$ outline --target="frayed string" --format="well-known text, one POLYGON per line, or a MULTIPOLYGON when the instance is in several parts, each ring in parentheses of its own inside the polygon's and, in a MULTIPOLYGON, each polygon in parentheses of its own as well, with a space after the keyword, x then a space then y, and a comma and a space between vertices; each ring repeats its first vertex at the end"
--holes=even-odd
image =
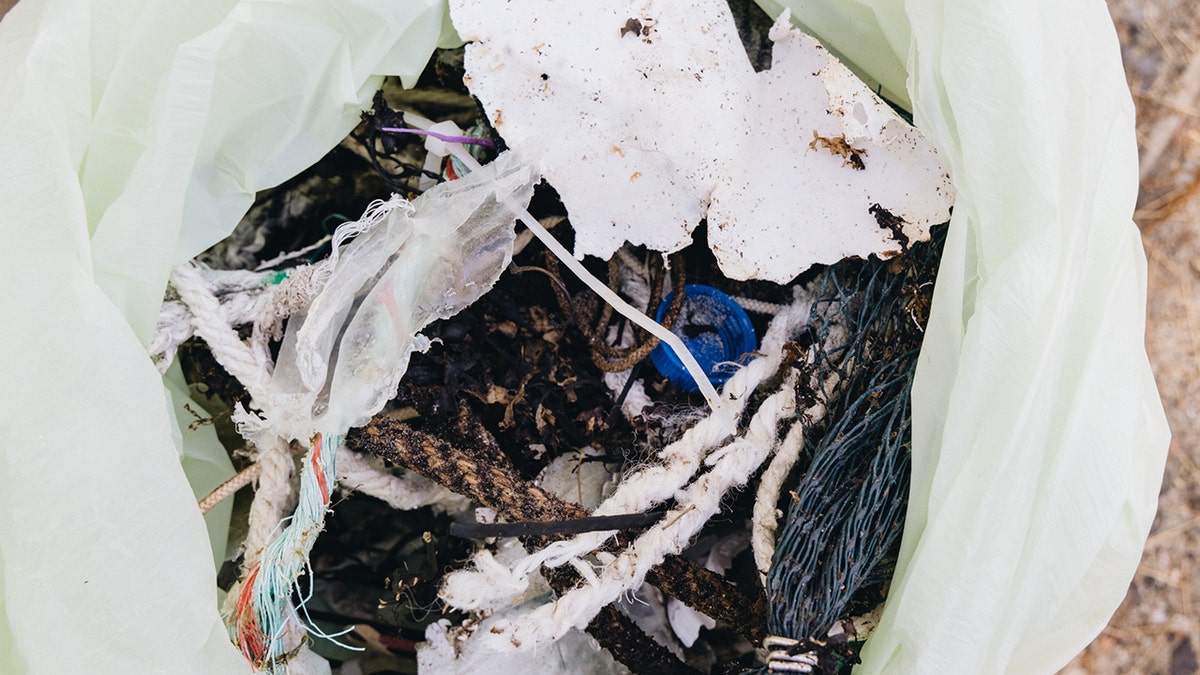
POLYGON ((257 562, 247 575, 240 592, 229 625, 232 636, 240 648, 245 658, 252 664, 258 665, 262 662, 266 652, 267 637, 259 625, 252 607, 254 586, 262 565, 257 562))
MULTIPOLYGON (((329 486, 336 478, 336 448, 341 445, 342 436, 317 433, 313 439, 301 478, 299 501, 294 514, 284 530, 264 549, 261 560, 248 573, 229 624, 231 634, 253 666, 269 672, 277 672, 287 649, 284 643, 289 622, 296 617, 296 610, 291 605, 292 588, 299 590, 298 580, 302 572, 308 568, 308 557, 319 532, 323 529, 324 519, 330 500, 329 486)), ((301 599, 301 607, 311 597, 310 593, 301 599)))

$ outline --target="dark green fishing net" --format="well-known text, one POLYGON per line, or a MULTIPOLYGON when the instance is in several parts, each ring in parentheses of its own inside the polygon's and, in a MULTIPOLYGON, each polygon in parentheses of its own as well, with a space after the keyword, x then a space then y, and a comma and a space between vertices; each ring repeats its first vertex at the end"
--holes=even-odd
MULTIPOLYGON (((890 260, 847 260, 830 267, 816 282, 818 291, 809 322, 809 345, 798 398, 801 402, 824 401, 827 413, 806 436, 806 448, 781 505, 787 504, 765 589, 771 605, 769 633, 799 640, 815 640, 818 648, 834 623, 870 609, 882 597, 881 592, 892 573, 907 504, 911 434, 910 393, 946 227, 938 227, 931 242, 916 243, 903 256, 890 260)), ((830 646, 817 672, 837 672, 855 660, 852 650, 830 646)))

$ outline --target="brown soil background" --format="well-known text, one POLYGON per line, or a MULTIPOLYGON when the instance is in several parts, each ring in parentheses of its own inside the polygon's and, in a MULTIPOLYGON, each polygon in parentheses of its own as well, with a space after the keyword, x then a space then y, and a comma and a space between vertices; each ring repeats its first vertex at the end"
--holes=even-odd
MULTIPOLYGON (((1123 604, 1096 640, 1063 671, 1060 675, 1191 675, 1199 672, 1200 636, 1200 432, 1195 426, 1200 414, 1200 7, 1192 0, 1107 0, 1121 41, 1127 76, 1137 109, 1142 191, 1135 219, 1141 230, 1149 262, 1148 320, 1146 342, 1173 435, 1156 520, 1141 562, 1123 604)), ((17 0, 0 0, 0 18, 15 4, 17 0)))

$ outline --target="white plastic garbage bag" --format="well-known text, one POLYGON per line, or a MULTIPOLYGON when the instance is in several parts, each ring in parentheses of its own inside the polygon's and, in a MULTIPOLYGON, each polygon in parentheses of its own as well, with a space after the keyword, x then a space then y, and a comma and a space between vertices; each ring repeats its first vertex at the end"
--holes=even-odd
POLYGON ((414 81, 443 33, 445 9, 439 0, 302 0, 286 3, 220 0, 191 5, 153 0, 22 0, 0 23, 0 375, 0 640, 0 673, 236 673, 249 671, 218 617, 212 550, 182 466, 202 467, 201 481, 220 480, 211 467, 231 468, 218 444, 191 442, 190 417, 180 418, 182 448, 173 444, 173 404, 146 352, 170 269, 229 234, 258 190, 277 184, 312 164, 346 135, 387 72, 414 81))
MULTIPOLYGON (((257 191, 311 164, 345 135, 383 72, 415 76, 444 27, 444 8, 436 0, 181 4, 148 0, 23 0, 0 24, 0 383, 0 598, 0 672, 245 672, 217 616, 210 548, 174 446, 164 385, 144 352, 170 268, 225 236, 257 191)), ((815 0, 791 3, 793 15, 915 113, 916 121, 949 163, 958 198, 914 396, 913 490, 901 561, 881 626, 868 645, 860 672, 1053 672, 1096 634, 1123 595, 1151 521, 1168 435, 1142 347, 1145 277, 1140 241, 1130 221, 1137 178, 1132 116, 1111 24, 1100 0, 1033 1, 815 0)))
MULTIPOLYGON (((1138 179, 1133 110, 1112 23, 1102 0, 945 3, 933 0, 788 0, 795 17, 887 89, 910 98, 916 123, 947 160, 958 194, 913 391, 913 477, 901 556, 881 625, 868 641, 858 673, 1052 673, 1062 667, 1101 630, 1126 593, 1155 512, 1169 434, 1144 349, 1145 260, 1138 232, 1131 221, 1138 179), (906 65, 907 86, 897 76, 894 65, 906 65)), ((769 13, 782 8, 775 0, 758 0, 769 13)))

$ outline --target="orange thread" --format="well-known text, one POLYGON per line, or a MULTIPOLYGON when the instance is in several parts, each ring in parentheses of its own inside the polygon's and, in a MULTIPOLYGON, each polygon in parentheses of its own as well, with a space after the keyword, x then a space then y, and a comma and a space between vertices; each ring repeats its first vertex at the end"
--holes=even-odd
POLYGON ((240 649, 247 660, 257 668, 262 662, 265 656, 266 648, 266 636, 258 625, 257 619, 252 606, 254 584, 261 567, 261 563, 257 563, 247 576, 241 589, 234 611, 233 621, 240 649))
POLYGON ((311 461, 322 496, 323 500, 323 504, 328 504, 330 500, 330 495, 325 475, 321 465, 321 456, 322 434, 317 432, 315 439, 311 461))

